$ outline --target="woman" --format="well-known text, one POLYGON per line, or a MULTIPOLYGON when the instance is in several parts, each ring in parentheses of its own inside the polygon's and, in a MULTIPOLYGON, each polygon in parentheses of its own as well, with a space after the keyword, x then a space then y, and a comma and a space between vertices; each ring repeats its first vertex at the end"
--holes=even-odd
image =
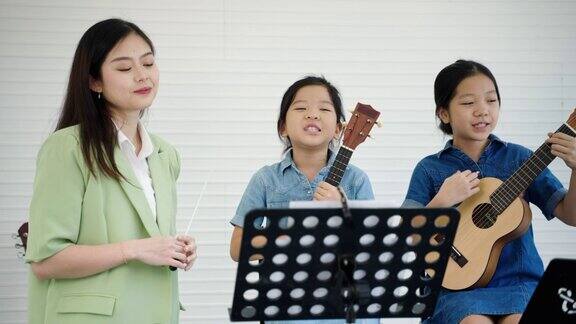
POLYGON ((179 315, 177 272, 170 271, 168 266, 189 270, 196 257, 195 241, 189 236, 175 237, 176 189, 175 183, 180 169, 179 155, 173 147, 158 137, 148 133, 139 119, 154 100, 158 88, 159 74, 154 61, 154 48, 149 38, 134 24, 118 19, 109 19, 98 23, 87 30, 79 42, 73 61, 66 97, 56 131, 44 143, 38 156, 34 191, 30 209, 30 230, 26 258, 31 264, 32 274, 29 279, 29 323, 61 324, 74 323, 177 323, 179 315))

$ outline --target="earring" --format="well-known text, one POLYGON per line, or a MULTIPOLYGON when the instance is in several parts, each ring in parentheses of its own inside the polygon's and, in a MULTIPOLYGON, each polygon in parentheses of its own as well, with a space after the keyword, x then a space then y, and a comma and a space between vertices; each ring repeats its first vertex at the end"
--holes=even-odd
POLYGON ((98 92, 98 96, 97 97, 99 101, 101 98, 101 92, 98 92))

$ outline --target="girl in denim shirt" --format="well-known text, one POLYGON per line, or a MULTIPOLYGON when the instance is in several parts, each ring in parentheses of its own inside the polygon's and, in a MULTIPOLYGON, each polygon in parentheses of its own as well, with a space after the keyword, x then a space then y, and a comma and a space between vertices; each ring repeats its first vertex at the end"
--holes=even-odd
MULTIPOLYGON (((435 81, 436 116, 440 119, 440 130, 453 137, 440 152, 426 157, 420 161, 413 172, 404 207, 453 207, 479 191, 478 185, 482 177, 493 177, 504 181, 512 175, 533 152, 523 146, 503 141, 491 133, 498 123, 500 104, 500 95, 495 78, 484 65, 472 61, 459 60, 440 71, 435 81)), ((502 251, 495 273, 486 287, 463 291, 442 290, 434 314, 426 323, 517 323, 543 272, 543 264, 534 244, 533 234, 531 225, 523 235, 507 244, 502 251)), ((576 226, 576 173, 572 172, 569 188, 567 192, 549 169, 545 169, 528 188, 522 198, 539 207, 548 220, 556 217, 568 225, 576 226)), ((574 137, 559 133, 549 133, 547 142, 551 144, 552 154, 562 159, 573 171, 576 167, 576 141, 574 137)))
MULTIPOLYGON (((230 253, 233 260, 238 261, 245 216, 252 209, 273 208, 287 208, 290 201, 307 200, 339 200, 341 196, 337 188, 323 181, 326 177, 336 155, 332 150, 332 142, 337 141, 343 128, 344 116, 341 99, 338 90, 324 78, 310 76, 295 82, 289 87, 282 99, 277 126, 278 133, 285 144, 286 150, 282 161, 262 168, 253 175, 244 193, 231 223, 235 226, 231 242, 230 253)), ((366 174, 356 166, 348 165, 341 182, 341 186, 349 199, 358 200, 370 200, 374 198, 370 182, 366 174)), ((344 324, 345 320, 300 320, 292 321, 266 322, 283 324, 298 323, 344 324)), ((363 319, 356 323, 375 324, 379 323, 378 319, 363 319)))

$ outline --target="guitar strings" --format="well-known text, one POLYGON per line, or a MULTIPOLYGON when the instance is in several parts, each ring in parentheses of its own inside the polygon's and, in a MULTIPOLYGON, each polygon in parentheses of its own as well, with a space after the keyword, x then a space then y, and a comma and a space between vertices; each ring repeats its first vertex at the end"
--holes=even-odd
MULTIPOLYGON (((522 184, 520 180, 524 179, 526 174, 524 171, 524 167, 520 167, 513 175, 490 195, 490 203, 498 209, 497 212, 501 211, 495 215, 501 214, 513 201, 519 197, 519 196, 510 193, 509 187, 512 186, 518 192, 522 184), (504 201, 499 201, 495 195, 495 194, 500 193, 511 201, 509 204, 504 201), (515 182, 517 178, 519 183, 515 182)), ((545 143, 535 151, 531 158, 526 161, 526 170, 531 171, 535 179, 542 171, 542 170, 538 170, 539 166, 536 162, 540 162, 543 170, 555 158, 551 153, 549 144, 545 143), (551 159, 548 163, 539 158, 540 155, 546 155, 543 157, 551 159), (536 167, 536 171, 531 168, 536 167)), ((490 222, 494 223, 496 221, 497 215, 495 219, 489 218, 487 222, 480 223, 481 227, 487 226, 490 222)), ((483 206, 478 211, 478 213, 484 213, 489 210, 490 206, 483 206)), ((562 126, 557 132, 565 130, 562 126)), ((524 184, 529 185, 532 181, 524 184)))

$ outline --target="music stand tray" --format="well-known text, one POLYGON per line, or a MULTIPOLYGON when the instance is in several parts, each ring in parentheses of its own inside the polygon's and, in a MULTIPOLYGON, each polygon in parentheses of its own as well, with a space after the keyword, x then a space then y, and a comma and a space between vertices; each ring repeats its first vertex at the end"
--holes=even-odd
POLYGON ((394 208, 372 209, 367 208, 349 209, 344 200, 341 208, 315 209, 277 209, 253 210, 246 215, 232 307, 229 311, 231 321, 295 320, 302 319, 346 319, 348 323, 354 323, 356 318, 429 317, 433 312, 459 219, 459 212, 454 208, 406 209, 394 208))

